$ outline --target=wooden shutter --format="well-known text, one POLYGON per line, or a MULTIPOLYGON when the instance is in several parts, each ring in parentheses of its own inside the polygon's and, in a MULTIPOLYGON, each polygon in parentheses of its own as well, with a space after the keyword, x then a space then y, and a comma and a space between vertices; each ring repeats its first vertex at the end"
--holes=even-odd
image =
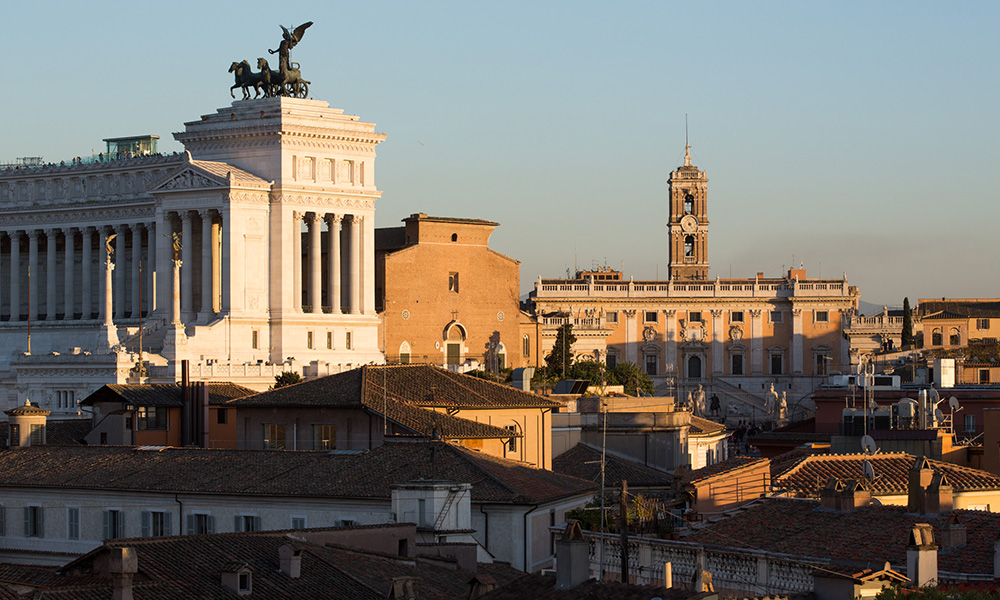
POLYGON ((103 540, 111 539, 114 537, 111 531, 110 511, 106 510, 103 513, 103 540))
POLYGON ((163 532, 166 537, 172 535, 172 529, 171 520, 172 514, 169 512, 163 512, 163 532))
POLYGON ((152 532, 151 531, 151 513, 148 511, 141 511, 141 537, 150 537, 152 532))

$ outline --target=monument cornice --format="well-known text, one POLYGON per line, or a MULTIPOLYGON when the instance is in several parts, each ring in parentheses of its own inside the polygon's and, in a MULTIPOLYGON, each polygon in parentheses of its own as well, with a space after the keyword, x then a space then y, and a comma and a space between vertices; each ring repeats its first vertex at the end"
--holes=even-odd
POLYGON ((353 196, 345 194, 331 195, 323 195, 303 193, 288 193, 280 192, 271 194, 270 199, 271 204, 285 204, 301 206, 314 206, 336 208, 374 209, 377 198, 370 195, 362 196, 353 196))
POLYGON ((89 208, 85 210, 80 210, 23 214, 19 215, 4 215, 0 230, 20 229, 24 226, 60 225, 67 223, 85 225, 115 223, 119 221, 126 222, 142 219, 155 220, 155 206, 150 202, 148 206, 119 207, 102 209, 89 208))

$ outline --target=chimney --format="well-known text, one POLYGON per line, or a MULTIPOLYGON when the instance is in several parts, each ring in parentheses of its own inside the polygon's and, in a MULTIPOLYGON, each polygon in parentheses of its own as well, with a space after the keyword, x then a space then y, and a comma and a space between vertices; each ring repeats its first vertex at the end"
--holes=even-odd
POLYGON ((134 549, 127 547, 115 548, 110 549, 109 566, 109 571, 112 577, 112 600, 133 600, 132 580, 137 570, 137 557, 134 549))
POLYGON ((953 513, 948 518, 947 523, 942 527, 941 534, 941 541, 940 545, 942 549, 946 550, 962 546, 967 543, 967 528, 958 518, 957 514, 953 513))
POLYGON ((908 474, 908 504, 907 513, 924 514, 927 508, 926 495, 926 489, 930 484, 934 476, 934 472, 931 468, 927 457, 917 457, 908 474))
POLYGON ((820 495, 820 504, 821 508, 829 510, 839 510, 839 493, 842 488, 841 481, 835 477, 829 478, 820 495))
POLYGON ((302 549, 291 544, 284 544, 278 547, 280 570, 292 579, 299 579, 301 571, 301 563, 302 549))
POLYGON ((871 493, 863 487, 859 481, 852 479, 843 482, 843 488, 839 495, 840 499, 840 510, 847 512, 869 505, 871 502, 871 493))
POLYGON ((496 588, 496 580, 492 577, 488 575, 477 575, 468 582, 468 586, 467 600, 474 600, 490 592, 496 588))
POLYGON ((415 577, 396 577, 392 579, 392 586, 387 597, 390 600, 417 600, 414 584, 415 577))
POLYGON ((944 474, 940 472, 936 472, 933 476, 930 484, 927 488, 925 494, 925 509, 928 514, 940 514, 949 512, 953 510, 953 489, 948 482, 944 474))
POLYGON ((512 375, 512 387, 519 390, 531 392, 531 380, 535 371, 535 367, 525 367, 523 368, 518 368, 513 370, 512 375))
POLYGON ((568 520, 562 536, 556 542, 556 590, 569 590, 590 579, 589 543, 583 538, 580 522, 576 520, 568 520))
POLYGON ((932 525, 925 523, 917 523, 912 528, 909 537, 909 543, 907 549, 907 576, 915 587, 920 588, 937 583, 937 553, 938 547, 934 543, 932 525))

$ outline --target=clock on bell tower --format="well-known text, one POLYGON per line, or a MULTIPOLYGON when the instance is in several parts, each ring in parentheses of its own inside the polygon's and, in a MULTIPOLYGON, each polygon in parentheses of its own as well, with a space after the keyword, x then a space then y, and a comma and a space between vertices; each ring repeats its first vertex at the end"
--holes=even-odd
POLYGON ((671 173, 668 182, 670 202, 669 233, 669 278, 675 280, 707 280, 709 265, 707 251, 708 247, 707 190, 707 174, 691 164, 690 146, 686 145, 684 164, 671 173))

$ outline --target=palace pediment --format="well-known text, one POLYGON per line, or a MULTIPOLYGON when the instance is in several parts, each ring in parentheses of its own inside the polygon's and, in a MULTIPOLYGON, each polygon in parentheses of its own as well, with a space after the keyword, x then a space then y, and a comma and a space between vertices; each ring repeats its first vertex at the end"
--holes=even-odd
POLYGON ((186 159, 182 165, 152 186, 150 192, 155 193, 186 191, 210 191, 237 188, 270 189, 271 183, 246 171, 224 162, 195 160, 191 159, 190 154, 186 152, 186 159))

